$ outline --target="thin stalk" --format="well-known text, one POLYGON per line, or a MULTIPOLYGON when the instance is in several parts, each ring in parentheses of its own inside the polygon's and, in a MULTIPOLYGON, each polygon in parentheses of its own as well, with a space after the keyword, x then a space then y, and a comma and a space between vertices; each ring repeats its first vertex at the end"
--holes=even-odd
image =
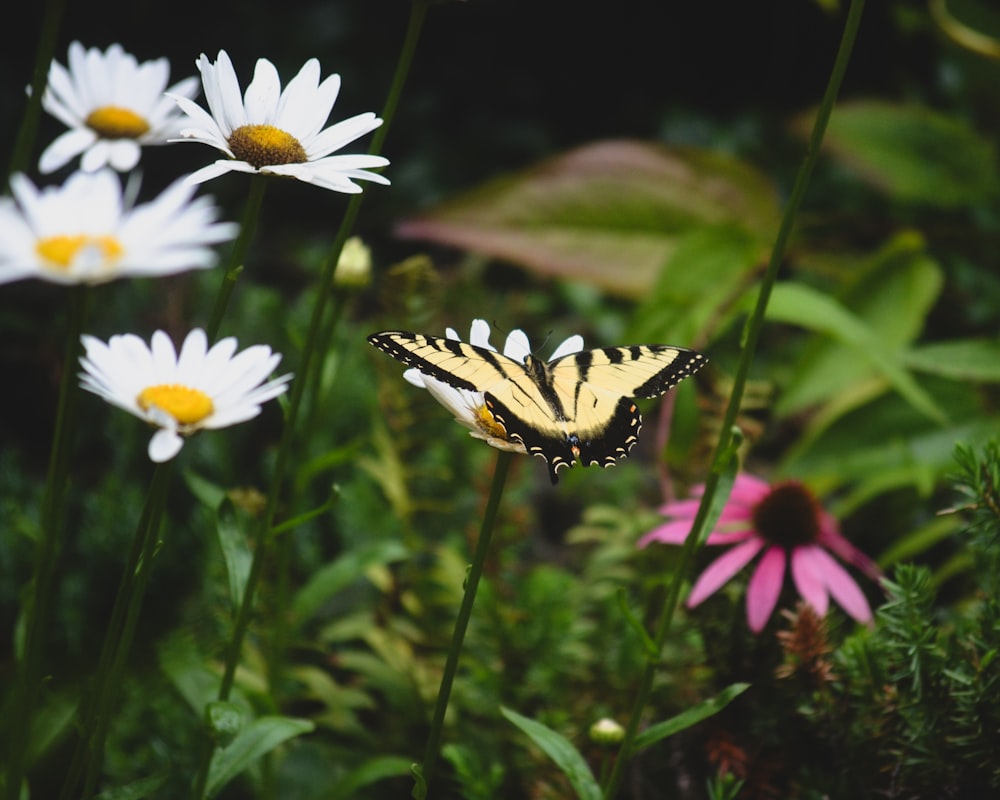
POLYGON ((422 764, 424 794, 414 793, 414 797, 422 798, 428 796, 439 756, 445 716, 466 632, 473 608, 478 587, 484 568, 495 523, 497 512, 513 454, 506 451, 499 451, 493 480, 472 564, 468 573, 462 603, 457 616, 437 697, 422 764))
POLYGON ((135 537, 138 547, 133 546, 129 561, 126 565, 115 606, 119 619, 124 611, 124 620, 119 631, 112 627, 107 631, 102 661, 108 652, 110 664, 99 676, 98 698, 90 740, 86 743, 88 751, 87 767, 82 800, 89 800, 96 788, 102 767, 105 741, 112 717, 113 706, 120 690, 124 669, 130 650, 150 573, 162 522, 173 461, 157 465, 151 480, 146 503, 135 537))
POLYGON ((53 58, 63 12, 66 4, 66 0, 47 0, 43 14, 43 20, 36 60, 33 68, 30 93, 12 153, 7 174, 26 171, 32 155, 32 146, 37 140, 37 132, 41 110, 41 101, 46 85, 49 66, 53 58))
POLYGON ((25 610, 26 634, 23 657, 18 671, 7 735, 9 744, 5 795, 8 800, 18 800, 25 767, 25 760, 30 730, 42 682, 44 638, 49 625, 49 605, 62 520, 70 457, 80 389, 76 379, 82 332, 88 315, 90 287, 80 286, 72 288, 69 306, 69 316, 54 430, 45 489, 42 500, 40 537, 36 545, 33 592, 25 610))
MULTIPOLYGON (((746 324, 739 362, 711 468, 691 531, 684 544, 674 577, 666 597, 654 639, 656 653, 662 652, 676 609, 683 580, 689 571, 702 538, 702 531, 718 487, 725 455, 730 451, 734 428, 771 293, 784 257, 797 214, 819 155, 820 146, 848 64, 860 24, 865 0, 852 0, 848 13, 840 45, 826 90, 814 123, 805 155, 798 172, 778 230, 755 306, 746 324)), ((625 764, 628 760, 641 720, 642 713, 649 700, 658 663, 652 659, 646 664, 619 753, 603 792, 604 800, 611 800, 616 794, 625 764)))
POLYGON ((213 342, 216 338, 236 282, 244 267, 246 254, 256 229, 268 177, 260 175, 251 175, 249 192, 238 237, 234 243, 229 266, 224 275, 206 331, 209 342, 213 342))
MULTIPOLYGON (((345 243, 354 225, 364 193, 352 195, 318 281, 318 291, 304 345, 296 380, 292 382, 287 416, 266 501, 265 511, 256 531, 254 553, 227 653, 225 666, 217 697, 220 702, 229 698, 254 602, 256 587, 270 550, 271 536, 279 498, 290 460, 296 425, 305 389, 308 384, 314 355, 319 343, 323 317, 332 284, 333 274, 345 243)), ((369 153, 378 155, 393 118, 410 68, 430 0, 414 0, 407 30, 394 75, 382 113, 383 124, 374 133, 369 153)), ((203 798, 214 745, 205 748, 194 786, 194 798, 203 798)))

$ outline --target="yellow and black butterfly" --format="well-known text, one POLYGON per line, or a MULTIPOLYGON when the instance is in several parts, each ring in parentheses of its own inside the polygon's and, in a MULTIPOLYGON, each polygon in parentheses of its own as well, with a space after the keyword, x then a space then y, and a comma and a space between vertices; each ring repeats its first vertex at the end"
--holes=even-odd
POLYGON ((703 367, 708 359, 698 352, 668 345, 634 345, 580 351, 546 362, 527 355, 522 363, 497 352, 456 340, 400 331, 387 331, 369 335, 368 342, 406 365, 455 388, 482 393, 491 433, 524 446, 527 452, 546 460, 553 485, 557 482, 557 469, 574 464, 612 466, 635 446, 642 419, 633 397, 658 397, 703 367))

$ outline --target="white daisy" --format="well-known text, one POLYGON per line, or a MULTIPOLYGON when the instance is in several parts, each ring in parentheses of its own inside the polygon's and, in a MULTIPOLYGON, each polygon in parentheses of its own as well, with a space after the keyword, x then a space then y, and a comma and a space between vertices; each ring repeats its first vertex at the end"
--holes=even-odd
POLYGON ((371 112, 360 114, 323 129, 340 90, 340 77, 334 73, 320 83, 320 64, 315 58, 308 60, 283 91, 276 68, 265 58, 257 61, 253 79, 243 97, 231 60, 225 51, 220 51, 214 64, 203 53, 196 63, 201 74, 209 112, 182 95, 174 98, 191 123, 180 132, 184 139, 206 143, 225 153, 227 157, 197 171, 187 179, 191 182, 203 182, 228 172, 263 173, 290 177, 334 191, 358 193, 363 190, 354 180, 366 180, 388 185, 389 180, 367 169, 387 166, 388 159, 371 155, 329 155, 380 126, 383 121, 371 112))
POLYGON ((0 198, 0 284, 31 277, 64 284, 96 284, 127 276, 158 276, 214 266, 218 257, 212 245, 235 238, 239 229, 236 223, 217 222, 218 210, 207 196, 191 200, 195 188, 177 180, 152 201, 127 208, 122 186, 117 174, 106 168, 96 173, 74 172, 61 187, 36 188, 28 178, 18 173, 11 177, 12 198, 0 198))
MULTIPOLYGON (((483 393, 453 387, 412 367, 404 372, 404 378, 414 385, 428 390, 433 397, 453 414, 456 421, 468 429, 473 437, 482 439, 495 448, 525 454, 526 450, 523 444, 507 438, 506 430, 495 420, 491 411, 487 408, 483 393)), ((506 338, 503 355, 522 363, 525 357, 532 354, 526 334, 519 329, 514 329, 506 338)), ((489 343, 490 327, 486 320, 476 319, 471 326, 469 343, 496 352, 496 348, 489 343)), ((573 335, 559 345, 550 358, 554 359, 583 350, 584 342, 581 336, 573 335)), ((460 342, 460 337, 454 329, 446 328, 446 337, 460 342)))
POLYGON ((159 428, 149 443, 148 456, 157 463, 171 460, 182 447, 183 437, 201 429, 218 429, 249 420, 260 413, 262 404, 286 391, 290 374, 263 383, 282 358, 263 345, 253 346, 234 356, 238 341, 234 337, 224 338, 208 349, 206 332, 195 328, 187 335, 178 356, 169 337, 162 330, 154 333, 149 347, 141 338, 131 334, 113 336, 107 344, 91 336, 82 336, 85 353, 81 358, 81 387, 159 428))
MULTIPOLYGON (((43 151, 38 169, 44 174, 54 172, 82 153, 80 168, 90 173, 108 165, 122 172, 132 170, 139 161, 141 146, 163 144, 178 134, 183 117, 172 98, 165 95, 170 69, 166 57, 140 63, 118 44, 112 44, 103 54, 97 47, 85 51, 78 41, 69 46, 68 69, 53 60, 41 105, 48 111, 70 129, 58 137, 43 151)), ((172 95, 193 98, 198 90, 198 79, 190 77, 168 88, 172 95)))

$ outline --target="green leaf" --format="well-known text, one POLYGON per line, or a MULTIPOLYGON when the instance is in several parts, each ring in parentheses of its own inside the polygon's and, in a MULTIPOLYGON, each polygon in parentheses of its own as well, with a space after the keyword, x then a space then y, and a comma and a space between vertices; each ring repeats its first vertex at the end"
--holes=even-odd
MULTIPOLYGON (((924 328, 927 315, 938 298, 943 281, 942 271, 936 262, 927 256, 923 239, 912 234, 900 234, 858 265, 853 260, 829 266, 853 277, 836 301, 864 323, 884 353, 896 353, 914 341, 924 328)), ((843 401, 844 394, 856 394, 856 387, 879 373, 869 360, 857 358, 856 348, 826 336, 818 336, 809 342, 792 368, 776 408, 777 415, 788 416, 823 403, 833 404, 841 414, 850 408, 843 401)), ((833 417, 826 413, 827 425, 833 417)))
POLYGON ((213 510, 217 509, 226 497, 226 493, 223 488, 190 470, 184 470, 182 474, 185 482, 192 493, 200 503, 213 510))
POLYGON ((564 773, 580 800, 602 800, 602 792, 586 761, 576 748, 564 737, 543 724, 523 716, 506 707, 501 707, 501 713, 531 739, 564 773))
POLYGON ((230 598, 233 610, 237 610, 241 605, 252 562, 252 554, 248 545, 246 536, 241 526, 233 503, 226 498, 218 507, 216 517, 216 529, 227 570, 230 598))
POLYGON ((728 321, 727 313, 746 289, 754 283, 760 264, 766 255, 766 243, 744 229, 731 224, 697 228, 678 236, 675 250, 665 263, 652 290, 645 291, 628 330, 627 339, 632 341, 688 343, 710 341, 728 321))
POLYGON ((910 405, 931 419, 941 424, 947 423, 946 416, 933 400, 917 383, 901 364, 895 354, 886 352, 881 341, 865 323, 831 297, 804 285, 786 282, 775 284, 766 315, 769 321, 798 325, 807 329, 828 334, 854 350, 855 356, 869 362, 910 405))
POLYGON ((254 720, 237 735, 227 747, 216 750, 211 763, 206 788, 207 796, 212 797, 230 781, 246 769, 257 760, 291 738, 310 732, 314 729, 313 723, 307 720, 276 716, 266 716, 254 720))
POLYGON ((779 210, 775 189, 768 179, 745 163, 717 151, 675 148, 635 141, 606 141, 584 146, 509 177, 501 178, 396 227, 399 236, 450 245, 507 261, 548 276, 576 279, 626 297, 645 297, 676 246, 678 235, 701 226, 735 225, 768 241, 778 226, 779 210))
POLYGON ((28 765, 33 765, 60 739, 69 731, 75 717, 78 705, 78 698, 68 694, 56 693, 46 698, 44 706, 36 712, 30 726, 26 756, 28 765))
MULTIPOLYGON (((956 207, 977 204, 997 189, 995 152, 991 144, 953 114, 943 114, 915 105, 896 105, 879 101, 859 101, 839 104, 831 118, 825 135, 824 146, 834 158, 852 168, 862 179, 900 200, 940 207, 956 207)), ((810 120, 800 119, 795 128, 804 134, 811 128, 810 120)))
POLYGON ((642 643, 647 658, 651 663, 659 660, 659 651, 655 643, 646 630, 642 622, 629 606, 626 592, 624 587, 619 587, 616 593, 618 605, 626 621, 636 634, 642 643))
POLYGON ((412 759, 393 756, 377 756, 364 761, 345 777, 337 781, 336 785, 330 788, 329 800, 353 800, 358 790, 384 779, 409 775, 412 763, 412 759))
POLYGON ((958 380, 981 382, 1000 382, 1000 341, 993 339, 972 339, 970 340, 957 340, 921 345, 903 353, 902 362, 912 369, 958 380))
POLYGON ((151 796, 166 782, 168 775, 162 774, 137 780, 126 785, 107 789, 95 796, 95 800, 140 800, 151 796))
POLYGON ((894 543, 891 548, 878 557, 877 562, 884 570, 898 563, 912 561, 938 543, 955 535, 961 530, 965 523, 958 515, 953 514, 948 516, 935 517, 916 529, 910 532, 894 543))
POLYGON ((635 738, 632 751, 633 754, 669 736, 684 730, 712 716, 717 713, 750 687, 749 683, 733 683, 714 697, 701 702, 679 714, 669 719, 653 725, 645 730, 635 738))
POLYGON ((344 589, 364 574, 365 570, 373 565, 386 564, 405 559, 409 553, 403 544, 397 541, 385 541, 349 552, 317 571, 308 582, 296 595, 292 603, 293 611, 297 619, 301 621, 310 618, 328 599, 344 589))

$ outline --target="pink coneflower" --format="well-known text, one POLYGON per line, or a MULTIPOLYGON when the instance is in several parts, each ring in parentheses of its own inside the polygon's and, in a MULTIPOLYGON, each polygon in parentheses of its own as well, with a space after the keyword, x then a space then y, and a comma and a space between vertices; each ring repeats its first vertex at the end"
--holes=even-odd
MULTIPOLYGON (((831 552, 876 580, 880 577, 879 567, 841 535, 835 518, 823 509, 809 490, 797 480, 772 484, 748 475, 740 475, 736 479, 729 499, 714 530, 709 535, 706 545, 735 545, 709 565, 696 581, 686 602, 689 608, 695 607, 712 594, 763 551, 760 561, 749 581, 747 592, 747 617, 750 630, 760 632, 772 614, 783 586, 786 563, 790 561, 792 578, 800 595, 821 616, 826 615, 830 595, 855 620, 865 623, 871 622, 872 613, 864 594, 846 570, 832 557, 831 552)), ((670 520, 646 534, 638 543, 641 548, 653 541, 681 545, 690 531, 704 486, 697 486, 693 492, 694 498, 665 504, 661 510, 670 520)))

